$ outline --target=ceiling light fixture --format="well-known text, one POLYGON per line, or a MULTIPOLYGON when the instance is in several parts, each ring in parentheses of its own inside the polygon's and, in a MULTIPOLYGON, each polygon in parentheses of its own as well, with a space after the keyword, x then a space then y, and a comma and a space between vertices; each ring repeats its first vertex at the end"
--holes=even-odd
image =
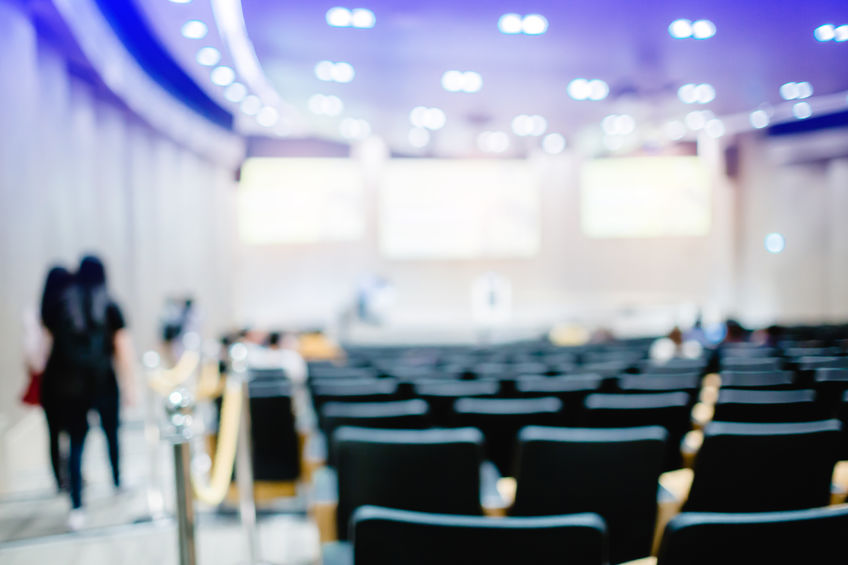
POLYGON ((181 32, 184 37, 190 39, 201 39, 207 35, 208 31, 207 25, 203 22, 199 20, 190 20, 185 22, 181 28, 181 32))

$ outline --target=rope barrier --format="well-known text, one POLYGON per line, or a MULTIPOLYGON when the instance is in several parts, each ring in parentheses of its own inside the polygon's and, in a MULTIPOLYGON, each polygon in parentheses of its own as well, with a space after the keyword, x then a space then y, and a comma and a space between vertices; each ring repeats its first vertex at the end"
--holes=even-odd
POLYGON ((193 475, 191 482, 195 497, 202 502, 214 506, 220 504, 226 495, 231 481, 237 446, 239 423, 241 418, 242 396, 242 386, 237 382, 231 381, 226 384, 223 395, 219 430, 216 446, 215 456, 208 484, 203 484, 201 479, 193 475))
POLYGON ((196 499, 208 505, 216 506, 223 501, 228 491, 234 467, 243 402, 243 393, 241 384, 235 380, 226 381, 220 374, 217 361, 201 363, 200 353, 192 350, 186 350, 173 368, 155 370, 147 383, 158 394, 165 397, 189 380, 191 376, 199 367, 200 371, 196 386, 195 398, 202 400, 209 400, 222 396, 219 429, 212 469, 208 483, 196 475, 191 475, 191 487, 196 499))

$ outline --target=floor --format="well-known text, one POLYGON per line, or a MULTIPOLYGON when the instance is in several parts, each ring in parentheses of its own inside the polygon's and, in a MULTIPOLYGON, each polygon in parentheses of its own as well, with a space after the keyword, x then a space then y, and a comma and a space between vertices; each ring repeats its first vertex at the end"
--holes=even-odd
MULTIPOLYGON (((46 429, 42 413, 34 408, 11 432, 5 433, 3 453, 13 455, 0 462, 3 467, 0 484, 0 563, 7 565, 38 563, 61 563, 69 565, 142 564, 170 565, 179 563, 177 531, 174 508, 173 448, 165 438, 159 437, 157 425, 145 426, 144 410, 137 408, 124 414, 121 434, 123 487, 119 492, 112 487, 105 439, 94 416, 86 445, 83 460, 85 521, 83 528, 72 533, 66 525, 70 505, 68 495, 56 491, 49 463, 46 429)), ((317 528, 306 516, 301 495, 259 512, 257 519, 257 561, 285 565, 309 565, 321 562, 317 528)), ((248 538, 235 507, 205 507, 197 503, 196 545, 198 565, 232 565, 249 562, 248 538)), ((202 437, 192 444, 193 460, 203 468, 202 437)))

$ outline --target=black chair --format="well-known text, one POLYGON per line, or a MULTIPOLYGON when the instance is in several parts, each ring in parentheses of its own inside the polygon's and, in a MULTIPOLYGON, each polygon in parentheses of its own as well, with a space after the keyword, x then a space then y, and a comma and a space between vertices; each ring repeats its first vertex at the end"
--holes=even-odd
MULTIPOLYGON (((334 430, 343 426, 351 426, 367 428, 392 429, 422 429, 430 427, 429 408, 425 401, 418 399, 386 402, 328 402, 322 407, 321 418, 322 426, 321 430, 325 438, 332 439, 334 430)), ((334 446, 331 441, 328 446, 328 462, 334 466, 334 446)))
POLYGON ((815 390, 762 390, 740 389, 721 389, 714 407, 713 421, 762 423, 773 422, 799 422, 825 419, 829 416, 816 401, 815 390))
POLYGON ((595 511, 602 516, 609 530, 611 563, 649 556, 651 550, 657 512, 658 479, 663 469, 668 433, 664 428, 657 426, 603 429, 526 427, 520 431, 518 441, 517 489, 514 503, 509 513, 515 516, 533 516, 595 511))
POLYGON ((453 421, 458 425, 479 428, 485 436, 487 458, 495 464, 501 475, 513 476, 514 451, 518 429, 528 425, 545 425, 558 426, 562 405, 561 401, 553 396, 544 398, 516 399, 463 398, 455 401, 453 421))
POLYGON ((843 394, 848 388, 848 369, 832 368, 818 368, 814 373, 813 386, 817 392, 817 397, 820 403, 830 414, 834 414, 838 408, 843 394))
POLYGON ((782 369, 782 359, 775 357, 722 357, 720 364, 721 370, 748 371, 777 371, 782 369))
POLYGON ((683 511, 714 512, 761 512, 802 509, 829 505, 833 470, 837 459, 841 430, 838 419, 811 422, 789 423, 757 423, 711 422, 705 427, 703 443, 699 450, 694 463, 694 477, 688 497, 683 507, 683 511))
POLYGON ((453 381, 437 381, 417 382, 414 386, 415 396, 427 402, 430 407, 430 417, 432 426, 443 426, 448 427, 458 425, 453 419, 453 404, 458 398, 469 397, 496 397, 500 389, 499 383, 494 380, 457 380, 453 381))
POLYGON ((493 519, 481 517, 421 513, 365 506, 357 510, 352 519, 353 545, 353 563, 365 565, 466 565, 476 563, 491 565, 514 565, 520 563, 546 564, 559 563, 575 565, 604 565, 608 563, 606 529, 602 518, 596 514, 587 513, 562 516, 493 519))
POLYGON ((584 402, 585 409, 581 427, 596 427, 615 428, 658 425, 664 427, 669 434, 666 450, 664 470, 670 470, 682 467, 681 443, 684 436, 691 429, 690 396, 684 392, 671 392, 665 393, 631 394, 610 394, 598 393, 588 395, 584 402))
POLYGON ((618 391, 626 393, 684 392, 689 395, 690 407, 697 401, 701 384, 700 375, 690 373, 688 374, 669 374, 665 375, 625 374, 618 377, 616 386, 618 391))
POLYGON ((349 519, 354 510, 360 506, 368 504, 401 509, 467 515, 482 515, 480 476, 483 459, 483 437, 479 430, 468 428, 417 430, 386 430, 343 427, 336 430, 332 439, 336 455, 338 488, 337 525, 338 539, 347 540, 349 519))
POLYGON ((735 371, 729 370, 720 372, 721 388, 738 388, 755 389, 782 390, 797 388, 794 375, 791 371, 735 371))
POLYGON ((323 379, 310 385, 310 390, 315 412, 320 415, 323 405, 328 402, 376 402, 397 400, 397 381, 390 379, 345 379, 334 382, 329 382, 323 379))
POLYGON ((706 359, 672 358, 665 361, 649 360, 643 360, 639 362, 637 366, 640 373, 663 374, 670 373, 670 374, 693 373, 699 375, 703 374, 708 364, 706 359))
POLYGON ((583 408, 583 401, 587 395, 598 391, 602 385, 603 379, 600 375, 592 374, 581 374, 552 377, 534 376, 520 377, 516 382, 516 391, 523 398, 557 397, 562 403, 562 414, 561 425, 578 426, 583 408))
POLYGON ((824 507, 793 511, 750 513, 707 513, 685 512, 677 515, 665 527, 657 557, 657 565, 750 565, 756 563, 772 565, 825 564, 845 563, 847 559, 843 535, 848 531, 848 504, 837 507, 824 507))
POLYGON ((251 445, 254 479, 258 481, 294 481, 300 477, 300 446, 292 406, 291 390, 289 384, 285 382, 259 380, 249 382, 248 386, 251 426, 251 445))
POLYGON ((367 367, 343 366, 309 366, 309 379, 318 378, 360 379, 369 379, 377 377, 377 373, 373 368, 367 367))

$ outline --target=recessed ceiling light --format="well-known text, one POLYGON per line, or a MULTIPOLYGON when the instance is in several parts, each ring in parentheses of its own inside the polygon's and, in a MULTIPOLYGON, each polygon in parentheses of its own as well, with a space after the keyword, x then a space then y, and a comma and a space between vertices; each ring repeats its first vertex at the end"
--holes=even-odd
POLYGON ((589 93, 588 97, 590 100, 597 101, 605 99, 609 93, 609 86, 605 81, 598 79, 594 79, 589 81, 588 80, 589 93))
POLYGON ((716 26, 712 21, 703 19, 695 21, 692 25, 692 36, 696 39, 707 39, 713 37, 716 32, 716 26))
POLYGON ((799 102, 794 104, 792 110, 794 116, 799 119, 804 119, 809 118, 812 114, 812 110, 810 104, 806 102, 799 102))
POLYGON ((522 23, 522 29, 525 34, 532 35, 539 35, 545 33, 548 27, 548 22, 546 18, 539 14, 529 14, 524 17, 522 23))
POLYGON ((248 115, 255 115, 259 112, 262 107, 261 100, 255 95, 248 95, 242 102, 240 107, 242 112, 248 115))
POLYGON ((564 136, 558 133, 553 133, 545 136, 542 141, 542 149, 549 154, 560 154, 566 147, 566 140, 564 136))
POLYGON ((325 18, 327 24, 333 27, 347 27, 351 25, 352 19, 352 14, 347 8, 341 7, 333 7, 326 11, 325 18))
POLYGON ((679 19, 674 21, 669 25, 668 30, 670 35, 675 38, 680 39, 691 37, 693 33, 692 22, 687 19, 679 19))
POLYGON ((183 36, 190 39, 200 39, 206 36, 208 31, 207 25, 203 22, 199 20, 189 20, 182 25, 181 32, 183 36))
POLYGON ((235 73, 232 68, 225 66, 218 66, 211 71, 210 76, 213 83, 219 86, 229 86, 235 79, 235 73))
POLYGON ((577 78, 570 82, 567 88, 567 92, 570 97, 576 100, 585 100, 591 95, 591 87, 586 79, 582 78, 577 78))
POLYGON ((749 116, 749 121, 752 126, 757 129, 761 129, 767 127, 770 122, 770 118, 767 112, 763 110, 754 110, 749 116))
POLYGON ((244 99, 247 94, 247 89, 242 83, 235 82, 227 87, 224 92, 224 96, 230 101, 236 103, 240 102, 244 99))
POLYGON ((704 127, 704 129, 709 136, 714 138, 718 138, 724 135, 725 131, 725 127, 722 121, 716 118, 714 118, 707 121, 704 127))
POLYGON ((376 22, 376 17, 372 11, 364 8, 357 8, 352 11, 352 19, 351 23, 353 27, 364 29, 373 28, 376 22))
POLYGON ((203 66, 215 66, 221 59, 221 55, 217 48, 211 47, 204 47, 199 49, 196 55, 196 61, 203 66))
POLYGON ((841 42, 848 41, 848 25, 841 25, 834 29, 834 41, 841 42))
POLYGON ((523 25, 522 19, 520 15, 515 13, 508 13, 500 16, 498 23, 498 27, 501 32, 505 34, 516 34, 521 33, 523 25))
POLYGON ((785 239, 783 235, 775 232, 767 235, 764 239, 764 244, 765 248, 769 253, 778 254, 784 250, 785 246, 785 239))
POLYGON ((341 83, 348 83, 352 81, 355 75, 355 72, 353 66, 345 62, 337 62, 333 67, 332 76, 334 81, 341 83))
POLYGON ((835 26, 832 24, 825 24, 818 27, 814 30, 814 35, 817 40, 821 42, 831 41, 831 40, 835 39, 835 26))

